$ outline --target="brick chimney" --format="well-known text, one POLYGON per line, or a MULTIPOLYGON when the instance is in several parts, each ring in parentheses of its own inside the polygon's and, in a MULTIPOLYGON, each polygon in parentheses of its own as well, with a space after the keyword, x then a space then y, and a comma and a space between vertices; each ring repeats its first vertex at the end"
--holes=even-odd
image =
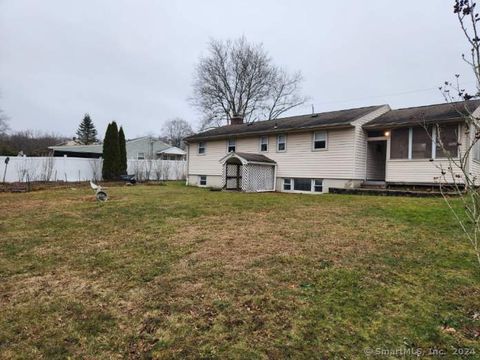
POLYGON ((243 117, 239 115, 233 115, 230 120, 230 124, 232 125, 236 125, 243 124, 243 117))

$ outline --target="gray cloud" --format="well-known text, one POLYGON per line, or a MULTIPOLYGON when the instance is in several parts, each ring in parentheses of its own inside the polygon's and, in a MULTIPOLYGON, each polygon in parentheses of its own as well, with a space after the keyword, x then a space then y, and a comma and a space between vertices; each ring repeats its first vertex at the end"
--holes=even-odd
MULTIPOLYGON (((204 51, 209 38, 226 38, 244 35, 251 41, 262 42, 277 64, 292 70, 301 70, 305 78, 304 90, 318 111, 386 103, 394 107, 412 106, 444 101, 436 87, 456 73, 464 74, 465 85, 473 86, 469 70, 459 56, 468 49, 452 11, 452 3, 446 0, 402 1, 371 0, 367 2, 348 0, 341 2, 257 0, 253 1, 164 1, 144 0, 130 1, 0 0, 0 105, 11 118, 10 124, 13 129, 40 129, 72 136, 85 111, 90 113, 100 133, 104 132, 107 123, 114 119, 125 126, 128 138, 147 133, 159 133, 164 121, 179 116, 197 124, 198 115, 188 102, 195 63, 204 51)), ((311 112, 309 104, 294 113, 311 112)))

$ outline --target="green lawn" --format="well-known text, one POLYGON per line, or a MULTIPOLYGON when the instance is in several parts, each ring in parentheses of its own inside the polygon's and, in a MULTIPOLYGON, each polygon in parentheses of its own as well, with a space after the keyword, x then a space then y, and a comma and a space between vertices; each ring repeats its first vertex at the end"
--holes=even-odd
POLYGON ((333 195, 251 194, 216 192, 170 183, 166 186, 110 187, 108 203, 95 203, 91 189, 79 188, 33 192, 26 194, 0 194, 0 358, 7 358, 284 358, 366 358, 365 351, 375 351, 407 348, 442 349, 452 358, 456 348, 468 348, 477 353, 469 358, 480 358, 480 272, 474 256, 441 199, 374 197, 333 195))

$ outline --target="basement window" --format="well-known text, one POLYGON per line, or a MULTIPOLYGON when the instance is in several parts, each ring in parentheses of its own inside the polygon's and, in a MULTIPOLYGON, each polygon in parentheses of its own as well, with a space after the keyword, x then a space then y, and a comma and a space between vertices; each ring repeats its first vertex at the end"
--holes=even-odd
POLYGON ((294 181, 294 190, 296 191, 300 191, 311 192, 312 190, 312 181, 311 179, 299 178, 295 178, 294 181))
POLYGON ((323 192, 323 180, 319 179, 314 179, 314 184, 313 189, 314 187, 314 192, 323 192))
POLYGON ((283 182, 283 189, 286 191, 290 191, 291 189, 291 179, 284 179, 283 182))
POLYGON ((203 175, 200 175, 199 178, 199 185, 202 186, 206 186, 207 184, 207 176, 203 175))

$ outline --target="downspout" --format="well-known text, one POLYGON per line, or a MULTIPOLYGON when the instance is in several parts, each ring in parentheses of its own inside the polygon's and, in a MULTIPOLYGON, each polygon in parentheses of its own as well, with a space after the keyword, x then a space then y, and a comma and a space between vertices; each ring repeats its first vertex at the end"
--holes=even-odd
POLYGON ((189 186, 189 160, 190 156, 189 155, 190 151, 190 147, 188 142, 185 142, 186 146, 187 146, 186 163, 186 186, 189 186))

